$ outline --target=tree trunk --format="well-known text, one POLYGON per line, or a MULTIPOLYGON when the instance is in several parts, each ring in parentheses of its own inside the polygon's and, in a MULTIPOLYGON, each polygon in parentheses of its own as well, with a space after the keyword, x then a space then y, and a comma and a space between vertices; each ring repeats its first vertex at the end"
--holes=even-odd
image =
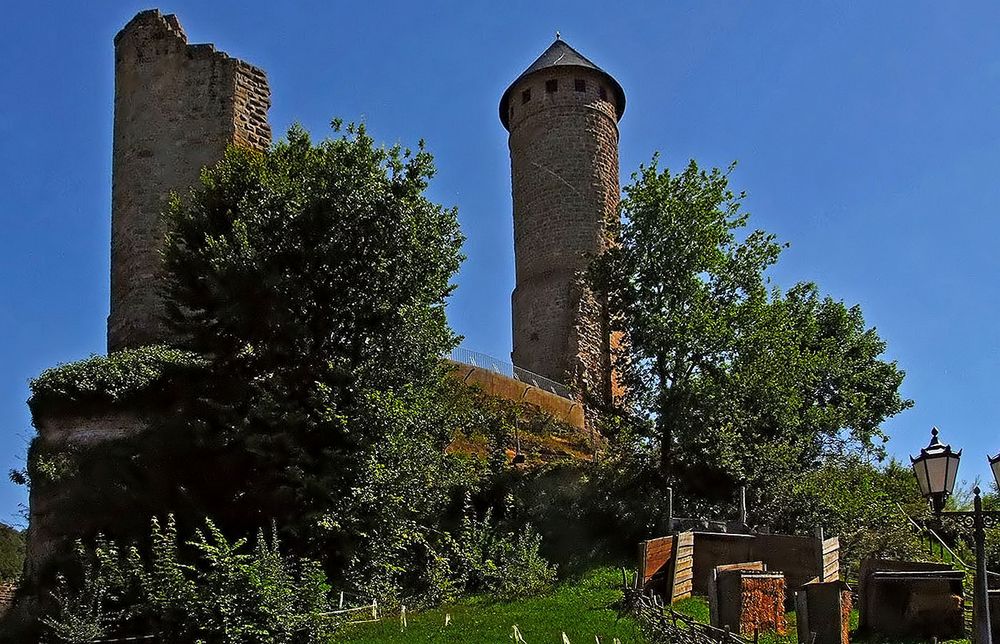
POLYGON ((675 405, 673 404, 671 392, 668 388, 667 384, 666 359, 662 356, 657 356, 656 365, 658 384, 658 412, 657 416, 658 432, 661 438, 661 470, 664 475, 670 475, 672 468, 672 432, 675 419, 673 418, 675 405))

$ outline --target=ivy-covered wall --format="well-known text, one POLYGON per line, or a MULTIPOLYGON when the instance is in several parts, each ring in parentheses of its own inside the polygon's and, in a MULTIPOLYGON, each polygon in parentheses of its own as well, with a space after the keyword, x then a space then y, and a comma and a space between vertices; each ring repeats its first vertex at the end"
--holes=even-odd
MULTIPOLYGON (((171 477, 161 469, 172 454, 162 443, 164 437, 147 435, 148 428, 163 425, 182 399, 196 388, 208 362, 195 354, 166 346, 151 346, 90 358, 48 369, 30 383, 31 396, 28 403, 38 433, 29 447, 26 470, 12 473, 14 480, 29 485, 29 523, 25 583, 32 585, 58 562, 53 559, 69 550, 68 545, 76 536, 93 535, 96 531, 130 533, 143 530, 156 503, 162 501, 171 477), (115 517, 115 530, 108 530, 108 517, 115 517)), ((172 448, 187 451, 180 436, 172 448)))
POLYGON ((166 346, 157 345, 121 351, 105 356, 97 356, 47 369, 30 383, 31 396, 28 403, 35 424, 63 415, 79 417, 97 411, 103 412, 148 404, 160 406, 171 391, 186 384, 206 366, 207 362, 197 354, 166 346))
MULTIPOLYGON (((194 354, 160 345, 94 357, 49 369, 32 382, 29 403, 38 432, 29 449, 26 471, 14 474, 31 487, 26 583, 46 585, 77 537, 86 539, 100 533, 126 542, 146 534, 150 517, 172 511, 182 521, 198 522, 209 516, 238 533, 260 527, 261 518, 241 515, 239 506, 226 501, 231 481, 252 475, 246 455, 195 420, 205 410, 196 403, 207 384, 208 361, 194 354)), ((555 417, 533 401, 510 401, 474 386, 454 402, 471 425, 457 428, 447 450, 486 460, 497 458, 511 462, 519 452, 526 457, 510 474, 550 467, 556 463, 590 461, 593 447, 590 436, 576 424, 555 417), (497 445, 491 435, 501 433, 506 444, 497 445)))

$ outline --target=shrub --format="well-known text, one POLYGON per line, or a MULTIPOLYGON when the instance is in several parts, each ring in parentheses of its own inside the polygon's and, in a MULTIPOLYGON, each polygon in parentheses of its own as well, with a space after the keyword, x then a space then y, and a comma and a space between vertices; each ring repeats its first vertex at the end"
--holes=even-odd
MULTIPOLYGON (((542 537, 528 524, 518 528, 512 525, 494 521, 492 509, 488 509, 481 518, 477 516, 468 499, 458 537, 458 547, 461 560, 460 564, 466 575, 468 588, 473 591, 485 592, 505 598, 530 595, 540 591, 555 580, 556 570, 540 553, 542 537)), ((513 499, 507 496, 507 517, 513 514, 513 499)))
POLYGON ((497 520, 492 507, 479 516, 472 507, 471 497, 467 496, 461 524, 454 533, 414 525, 391 542, 384 539, 371 540, 372 547, 352 562, 349 577, 358 588, 377 598, 382 605, 405 604, 412 607, 424 607, 441 603, 469 593, 485 593, 504 599, 536 594, 555 581, 556 568, 541 555, 541 536, 529 525, 518 525, 512 519, 512 499, 508 497, 504 520, 497 520))
POLYGON ((191 641, 202 638, 212 641, 231 643, 268 641, 281 643, 322 641, 332 635, 334 623, 321 614, 329 609, 329 586, 317 563, 282 556, 276 536, 269 539, 259 531, 254 548, 247 550, 245 540, 229 541, 210 519, 188 544, 195 554, 192 563, 182 561, 176 527, 171 516, 163 527, 153 519, 151 552, 145 560, 135 547, 122 550, 113 542, 100 537, 90 551, 79 542, 77 547, 80 570, 76 584, 61 576, 55 594, 55 610, 42 621, 55 637, 75 643, 125 634, 145 635, 153 632, 165 641, 191 641))

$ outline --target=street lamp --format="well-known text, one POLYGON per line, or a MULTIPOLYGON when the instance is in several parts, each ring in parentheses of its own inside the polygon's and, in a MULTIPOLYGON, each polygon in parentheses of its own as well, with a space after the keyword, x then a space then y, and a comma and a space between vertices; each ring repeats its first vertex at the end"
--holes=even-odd
MULTIPOLYGON (((991 526, 1000 524, 1000 512, 982 510, 981 489, 977 486, 973 489, 974 501, 974 511, 947 511, 943 509, 946 501, 953 491, 962 450, 953 453, 950 446, 939 441, 937 428, 933 428, 931 443, 915 458, 911 457, 912 467, 922 494, 929 500, 938 519, 948 519, 973 529, 975 543, 976 571, 974 583, 975 638, 976 644, 992 644, 989 608, 989 598, 985 554, 985 530, 988 522, 991 526)), ((1000 486, 1000 455, 988 458, 994 476, 1000 486)))
POLYGON ((930 499, 935 512, 941 512, 944 508, 947 499, 953 491, 962 450, 954 453, 949 445, 943 444, 938 439, 939 430, 935 427, 931 431, 932 438, 930 444, 921 450, 920 455, 916 458, 911 458, 912 466, 922 494, 930 499))

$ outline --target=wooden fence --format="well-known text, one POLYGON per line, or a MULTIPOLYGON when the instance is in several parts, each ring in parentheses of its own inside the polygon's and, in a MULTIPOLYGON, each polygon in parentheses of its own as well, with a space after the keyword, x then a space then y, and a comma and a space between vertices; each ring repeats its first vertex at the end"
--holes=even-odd
POLYGON ((694 532, 688 531, 640 542, 638 556, 638 571, 641 589, 657 593, 671 604, 693 594, 707 594, 715 566, 752 561, 764 561, 768 570, 784 572, 791 590, 817 578, 824 582, 838 580, 840 576, 840 539, 790 535, 694 532))
POLYGON ((822 572, 820 580, 822 582, 836 581, 840 579, 840 559, 839 557, 840 545, 838 537, 832 537, 821 541, 820 569, 822 572))
POLYGON ((677 535, 676 544, 676 553, 673 564, 670 588, 670 604, 680 599, 690 596, 693 592, 694 576, 694 541, 695 537, 693 532, 684 532, 677 535))

